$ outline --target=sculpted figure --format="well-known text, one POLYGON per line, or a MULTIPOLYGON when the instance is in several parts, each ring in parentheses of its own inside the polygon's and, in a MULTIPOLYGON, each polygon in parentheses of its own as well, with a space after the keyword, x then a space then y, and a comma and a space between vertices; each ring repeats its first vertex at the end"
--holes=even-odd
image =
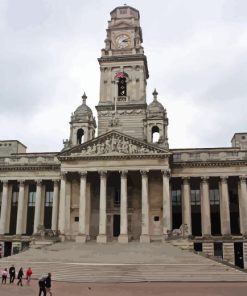
POLYGON ((107 153, 111 152, 111 146, 110 139, 107 139, 105 142, 105 153, 107 153))
POLYGON ((117 140, 113 137, 111 143, 111 150, 112 152, 116 151, 117 140))
POLYGON ((122 151, 125 153, 129 153, 129 142, 124 140, 123 138, 122 145, 122 151))

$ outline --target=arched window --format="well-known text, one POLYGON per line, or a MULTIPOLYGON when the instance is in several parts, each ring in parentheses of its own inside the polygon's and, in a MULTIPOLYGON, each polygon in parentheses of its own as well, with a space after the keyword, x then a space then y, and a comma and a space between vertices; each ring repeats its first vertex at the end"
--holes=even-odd
POLYGON ((77 134, 77 144, 82 144, 84 141, 84 130, 82 129, 78 129, 77 134))
POLYGON ((124 76, 123 78, 119 78, 118 85, 118 96, 127 96, 127 84, 126 79, 124 76))
POLYGON ((158 127, 157 126, 153 126, 151 131, 152 133, 152 143, 157 143, 159 141, 160 137, 160 131, 158 127))

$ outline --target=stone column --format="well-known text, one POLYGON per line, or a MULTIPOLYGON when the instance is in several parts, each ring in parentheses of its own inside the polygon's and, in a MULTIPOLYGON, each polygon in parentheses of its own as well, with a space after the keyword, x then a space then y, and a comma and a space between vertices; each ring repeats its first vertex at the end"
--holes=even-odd
POLYGON ((246 180, 246 176, 240 176, 240 188, 239 203, 239 207, 240 221, 241 231, 242 235, 246 236, 247 234, 247 195, 246 180))
POLYGON ((140 238, 140 242, 143 243, 148 243, 150 242, 149 225, 149 206, 148 187, 148 171, 141 171, 142 181, 142 232, 140 238))
POLYGON ((24 201, 24 180, 20 180, 19 183, 19 190, 18 201, 17 218, 16 231, 16 235, 20 236, 21 234, 22 236, 23 226, 23 219, 24 201))
POLYGON ((52 181, 54 182, 53 199, 52 216, 52 227, 51 227, 53 231, 57 231, 58 218, 58 214, 59 196, 59 181, 57 180, 52 181))
POLYGON ((34 222, 34 226, 33 230, 34 234, 36 234, 38 230, 38 227, 40 223, 40 219, 41 205, 41 194, 42 184, 42 180, 37 180, 36 183, 36 196, 35 207, 34 222))
POLYGON ((231 234, 230 221, 229 199, 229 198, 227 178, 228 177, 221 177, 220 186, 220 210, 221 230, 221 234, 225 236, 229 236, 231 234))
POLYGON ((59 210, 58 225, 58 229, 60 232, 61 237, 62 241, 64 239, 65 231, 65 223, 66 205, 66 172, 64 172, 61 174, 60 191, 60 195, 59 210))
POLYGON ((163 235, 165 239, 167 236, 167 232, 172 230, 172 209, 170 191, 170 186, 169 182, 170 172, 169 170, 164 170, 163 172, 162 170, 163 188, 163 235))
POLYGON ((2 200, 1 208, 0 225, 0 235, 4 235, 6 232, 6 223, 7 217, 8 199, 8 181, 6 180, 1 181, 3 182, 2 200))
POLYGON ((120 213, 120 235, 118 238, 119 243, 128 243, 128 215, 127 208, 128 210, 127 195, 127 175, 128 171, 121 171, 121 194, 120 213))
POLYGON ((86 185, 87 172, 85 171, 81 172, 80 173, 80 193, 79 212, 79 225, 78 234, 76 238, 76 242, 85 243, 86 241, 86 212, 87 206, 86 201, 87 203, 86 194, 86 185))
POLYGON ((100 199, 99 218, 99 234, 97 237, 97 243, 106 243, 107 241, 106 229, 107 223, 106 207, 106 203, 107 183, 107 172, 105 171, 100 171, 100 199))
POLYGON ((191 213, 191 204, 190 189, 189 178, 184 178, 183 181, 183 185, 182 204, 182 223, 187 225, 187 231, 188 229, 187 235, 191 235, 192 233, 191 213))
POLYGON ((202 236, 210 236, 211 234, 211 224, 210 205, 209 186, 208 177, 202 177, 201 188, 202 192, 201 193, 201 212, 202 230, 202 236))

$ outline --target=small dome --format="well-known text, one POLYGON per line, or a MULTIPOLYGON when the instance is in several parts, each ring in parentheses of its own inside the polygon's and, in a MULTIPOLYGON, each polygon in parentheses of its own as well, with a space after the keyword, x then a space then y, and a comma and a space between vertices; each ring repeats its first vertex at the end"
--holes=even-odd
POLYGON ((86 101, 87 97, 85 93, 84 93, 82 97, 83 103, 82 101, 82 105, 81 105, 75 110, 74 115, 75 118, 80 118, 90 116, 88 117, 93 116, 93 115, 92 111, 90 107, 86 105, 86 101))
POLYGON ((161 113, 165 112, 165 108, 164 107, 161 103, 157 101, 157 97, 158 93, 157 94, 156 88, 153 93, 153 97, 154 97, 153 101, 148 105, 147 109, 149 113, 156 113, 163 112, 161 113))

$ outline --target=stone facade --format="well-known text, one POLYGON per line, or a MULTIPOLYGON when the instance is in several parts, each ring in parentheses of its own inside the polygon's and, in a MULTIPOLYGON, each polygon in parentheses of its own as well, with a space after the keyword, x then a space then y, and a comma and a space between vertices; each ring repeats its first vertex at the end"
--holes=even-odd
POLYGON ((91 109, 86 104, 86 95, 82 95, 82 103, 71 116, 69 140, 64 141, 64 150, 56 153, 26 153, 26 147, 18 141, 0 141, 4 148, 0 148, 0 198, 1 202, 0 229, 0 240, 5 249, 3 253, 8 255, 17 243, 24 245, 29 242, 43 229, 50 229, 52 234, 63 240, 74 240, 81 244, 93 239, 99 243, 116 240, 120 243, 127 243, 131 240, 138 240, 142 243, 146 243, 181 237, 188 239, 206 253, 220 257, 238 265, 246 264, 247 250, 246 246, 247 220, 247 189, 246 185, 247 167, 246 133, 235 134, 232 140, 232 147, 226 148, 188 149, 169 149, 167 132, 168 122, 166 109, 158 100, 158 93, 154 89, 152 102, 148 105, 146 101, 146 86, 149 75, 147 61, 142 44, 142 35, 139 12, 130 6, 119 6, 111 12, 111 19, 108 25, 105 46, 99 59, 101 80, 99 102, 96 107, 98 114, 98 136, 95 138, 96 122, 91 109), (16 145, 14 149, 5 143, 16 145))

